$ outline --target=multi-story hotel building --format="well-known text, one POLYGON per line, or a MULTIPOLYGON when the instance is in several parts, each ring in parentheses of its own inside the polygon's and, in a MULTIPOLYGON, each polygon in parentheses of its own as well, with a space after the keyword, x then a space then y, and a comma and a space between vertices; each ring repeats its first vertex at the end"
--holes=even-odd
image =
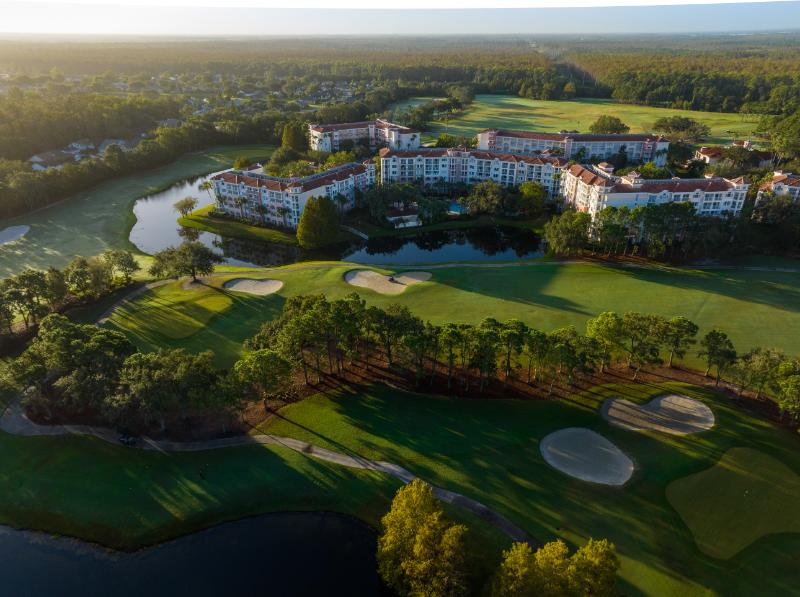
POLYGON ((380 151, 381 167, 381 183, 396 182, 421 182, 431 185, 439 182, 473 184, 491 179, 501 185, 518 185, 528 180, 543 185, 551 196, 557 196, 559 192, 559 177, 568 160, 559 157, 516 155, 460 148, 424 148, 400 151, 385 148, 380 151))
POLYGON ((718 177, 698 179, 665 179, 661 180, 643 179, 635 171, 620 177, 613 175, 613 168, 606 164, 595 167, 589 167, 576 164, 564 170, 562 177, 561 191, 566 202, 580 211, 589 213, 593 218, 606 207, 634 207, 675 202, 690 202, 695 208, 696 213, 703 216, 739 215, 749 186, 748 181, 742 177, 731 180, 718 177))
POLYGON ((509 153, 532 154, 555 150, 568 159, 575 159, 581 152, 586 160, 592 158, 609 159, 618 154, 623 147, 629 161, 637 163, 653 162, 660 167, 666 163, 666 156, 669 146, 669 141, 661 136, 645 134, 597 135, 566 132, 558 133, 545 133, 498 129, 486 129, 478 134, 477 149, 509 153))
POLYGON ((321 151, 331 152, 338 151, 344 141, 351 141, 355 144, 363 142, 369 143, 370 147, 385 146, 394 149, 412 149, 420 146, 420 136, 419 132, 404 126, 394 124, 382 119, 369 121, 337 124, 309 124, 309 139, 311 149, 321 151))
POLYGON ((375 184, 375 164, 371 159, 361 163, 348 163, 320 173, 298 178, 285 178, 270 176, 253 171, 232 170, 218 174, 212 178, 219 206, 232 217, 296 229, 308 198, 326 196, 333 199, 346 198, 341 208, 346 211, 353 207, 356 189, 363 190, 375 184))
POLYGON ((776 196, 788 196, 795 202, 800 201, 800 175, 782 171, 774 171, 772 180, 762 184, 759 188, 756 201, 757 203, 763 199, 765 193, 770 192, 776 196))

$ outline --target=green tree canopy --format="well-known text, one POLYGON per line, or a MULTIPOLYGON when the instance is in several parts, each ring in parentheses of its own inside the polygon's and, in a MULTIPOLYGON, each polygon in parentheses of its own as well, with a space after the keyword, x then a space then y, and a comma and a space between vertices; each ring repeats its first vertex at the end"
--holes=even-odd
POLYGON ((631 129, 616 116, 604 115, 600 115, 589 128, 590 132, 594 134, 621 134, 626 133, 631 129))
POLYGON ((179 276, 190 275, 195 282, 198 276, 206 276, 212 274, 216 263, 222 263, 223 257, 196 241, 186 241, 178 247, 171 247, 156 253, 153 257, 153 262, 149 270, 150 274, 157 277, 179 276))
POLYGON ((297 238, 301 247, 309 249, 319 248, 332 243, 338 239, 339 215, 336 205, 330 198, 323 196, 321 197, 310 197, 306 203, 300 218, 297 230, 297 238))
POLYGON ((418 479, 397 491, 390 510, 382 520, 383 532, 379 539, 377 555, 379 572, 386 583, 400 595, 454 597, 467 594, 464 537, 467 531, 466 526, 454 524, 448 520, 438 503, 434 500, 430 486, 418 479))

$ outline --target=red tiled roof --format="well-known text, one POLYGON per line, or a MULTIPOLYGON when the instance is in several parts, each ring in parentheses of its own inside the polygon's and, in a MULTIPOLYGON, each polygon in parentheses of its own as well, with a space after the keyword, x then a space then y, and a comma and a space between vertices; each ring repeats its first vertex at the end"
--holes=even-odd
POLYGON ((366 128, 374 124, 374 121, 365 121, 359 122, 333 124, 313 124, 309 125, 309 129, 319 132, 331 132, 339 130, 366 128))
POLYGON ((723 155, 724 148, 717 146, 710 146, 708 147, 702 147, 697 151, 702 155, 710 157, 715 157, 723 155))
POLYGON ((413 150, 392 150, 388 148, 384 148, 379 151, 380 157, 384 158, 399 157, 408 158, 423 157, 427 158, 440 157, 447 157, 451 152, 458 153, 467 153, 471 157, 484 160, 497 160, 516 163, 521 162, 540 165, 551 164, 557 167, 563 167, 568 162, 565 158, 558 156, 530 155, 524 155, 468 149, 462 148, 425 148, 413 150))
POLYGON ((781 183, 787 186, 800 186, 800 175, 790 174, 780 174, 774 175, 772 180, 760 186, 760 189, 771 189, 775 183, 781 183))
POLYGON ((608 135, 601 135, 582 133, 552 133, 532 132, 515 130, 495 129, 486 129, 480 133, 495 132, 497 136, 520 138, 528 138, 544 140, 551 140, 564 141, 567 139, 589 142, 594 141, 647 141, 654 142, 667 140, 659 135, 645 134, 630 134, 608 135))
POLYGON ((629 181, 624 179, 611 179, 603 176, 578 164, 569 167, 568 172, 586 184, 596 186, 611 187, 611 193, 659 193, 666 190, 672 192, 693 192, 697 190, 708 192, 727 191, 733 189, 735 184, 743 184, 747 182, 743 177, 730 181, 723 178, 693 179, 649 180, 644 180, 635 186, 629 181))
POLYGON ((218 174, 211 178, 214 180, 221 180, 233 184, 244 184, 251 187, 262 188, 277 191, 300 188, 302 192, 322 187, 338 181, 342 181, 354 176, 365 173, 370 160, 360 164, 353 164, 348 167, 333 171, 328 174, 310 176, 294 179, 282 179, 266 176, 262 177, 250 176, 240 171, 229 171, 218 174))
POLYGON ((706 192, 715 192, 733 190, 734 184, 722 178, 712 178, 702 180, 686 180, 682 179, 645 181, 639 186, 635 187, 629 183, 619 183, 614 185, 612 192, 637 192, 658 193, 665 191, 682 193, 691 192, 698 190, 706 192))
POLYGON ((588 185, 601 186, 612 186, 613 182, 591 170, 585 168, 579 164, 573 164, 568 170, 569 173, 588 185))
POLYGON ((383 129, 395 129, 405 133, 417 132, 404 126, 391 123, 381 119, 376 120, 334 124, 310 124, 309 128, 314 131, 319 132, 331 132, 339 130, 360 129, 365 129, 371 126, 383 129))

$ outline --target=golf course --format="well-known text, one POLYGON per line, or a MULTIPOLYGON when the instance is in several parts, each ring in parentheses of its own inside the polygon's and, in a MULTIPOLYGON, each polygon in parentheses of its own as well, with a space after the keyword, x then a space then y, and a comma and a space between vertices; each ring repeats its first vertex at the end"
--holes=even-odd
MULTIPOLYGON (((247 277, 281 280, 283 287, 267 297, 233 292, 222 287, 226 280, 241 276, 237 268, 223 268, 206 284, 186 290, 181 282, 166 283, 115 310, 107 325, 124 332, 141 350, 153 350, 160 346, 183 347, 196 352, 213 346, 219 364, 229 366, 240 354, 242 341, 254 334, 261 322, 277 317, 287 297, 324 292, 331 300, 357 291, 368 303, 383 306, 397 301, 408 306, 413 313, 436 324, 457 319, 466 323, 476 323, 489 315, 501 321, 515 317, 545 332, 572 324, 582 332, 587 320, 604 311, 639 311, 672 317, 680 314, 698 323, 701 335, 715 327, 725 330, 740 352, 756 346, 776 347, 790 354, 800 354, 800 339, 795 332, 800 326, 800 273, 751 269, 705 269, 645 267, 621 267, 584 263, 562 263, 542 261, 525 264, 491 265, 451 265, 430 267, 431 279, 407 286, 402 294, 387 294, 346 282, 346 273, 359 268, 343 263, 307 263, 281 268, 248 270, 247 277)), ((700 367, 699 359, 692 353, 686 362, 700 367)), ((83 312, 82 320, 89 321, 100 313, 83 312)), ((394 270, 373 270, 386 275, 394 270)))
POLYGON ((0 278, 12 275, 27 267, 39 268, 64 267, 74 256, 93 256, 108 248, 135 249, 127 239, 135 220, 131 207, 137 199, 163 190, 180 181, 231 167, 236 157, 243 156, 254 160, 266 158, 272 151, 272 146, 246 145, 215 147, 199 152, 187 154, 170 164, 159 168, 111 180, 44 209, 4 222, 5 226, 29 226, 29 230, 22 238, 4 246, 0 254, 0 278))
MULTIPOLYGON (((757 117, 737 114, 680 110, 619 103, 611 100, 593 99, 581 99, 570 101, 533 100, 509 95, 484 95, 475 95, 473 103, 459 116, 446 122, 435 121, 424 138, 430 140, 442 133, 471 137, 481 130, 490 127, 545 132, 558 132, 565 129, 588 133, 590 125, 601 115, 614 115, 630 127, 632 133, 651 132, 653 124, 658 118, 676 116, 690 117, 709 126, 711 133, 708 143, 727 143, 737 138, 750 137, 757 123, 757 117)), ((410 100, 406 100, 403 105, 413 106, 410 100)))

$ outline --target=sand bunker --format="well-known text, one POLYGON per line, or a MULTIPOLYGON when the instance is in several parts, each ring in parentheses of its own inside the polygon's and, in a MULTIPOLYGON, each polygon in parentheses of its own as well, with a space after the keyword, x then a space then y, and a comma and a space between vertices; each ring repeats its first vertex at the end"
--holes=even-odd
POLYGON ((223 284, 224 288, 232 291, 251 294, 261 296, 270 295, 280 290, 283 286, 283 282, 278 280, 268 279, 235 278, 228 281, 223 284))
POLYGON ((709 430, 714 426, 715 418, 711 409, 699 400, 680 395, 666 395, 658 397, 643 405, 637 404, 621 398, 614 398, 606 400, 603 405, 602 414, 612 425, 634 431, 653 430, 675 435, 685 435, 709 430))
POLYGON ((0 245, 2 245, 16 241, 25 236, 30 229, 30 227, 26 225, 20 225, 16 226, 10 226, 0 231, 0 245))
POLYGON ((549 465, 570 476, 589 482, 614 486, 624 485, 632 475, 634 468, 632 460, 611 442, 593 431, 583 428, 566 428, 550 434, 541 440, 540 445, 541 454, 549 465))
POLYGON ((356 286, 370 289, 382 294, 391 295, 397 295, 402 293, 409 286, 429 280, 432 274, 430 272, 418 271, 405 272, 391 276, 387 276, 371 270, 351 270, 346 273, 344 278, 347 283, 356 286))

